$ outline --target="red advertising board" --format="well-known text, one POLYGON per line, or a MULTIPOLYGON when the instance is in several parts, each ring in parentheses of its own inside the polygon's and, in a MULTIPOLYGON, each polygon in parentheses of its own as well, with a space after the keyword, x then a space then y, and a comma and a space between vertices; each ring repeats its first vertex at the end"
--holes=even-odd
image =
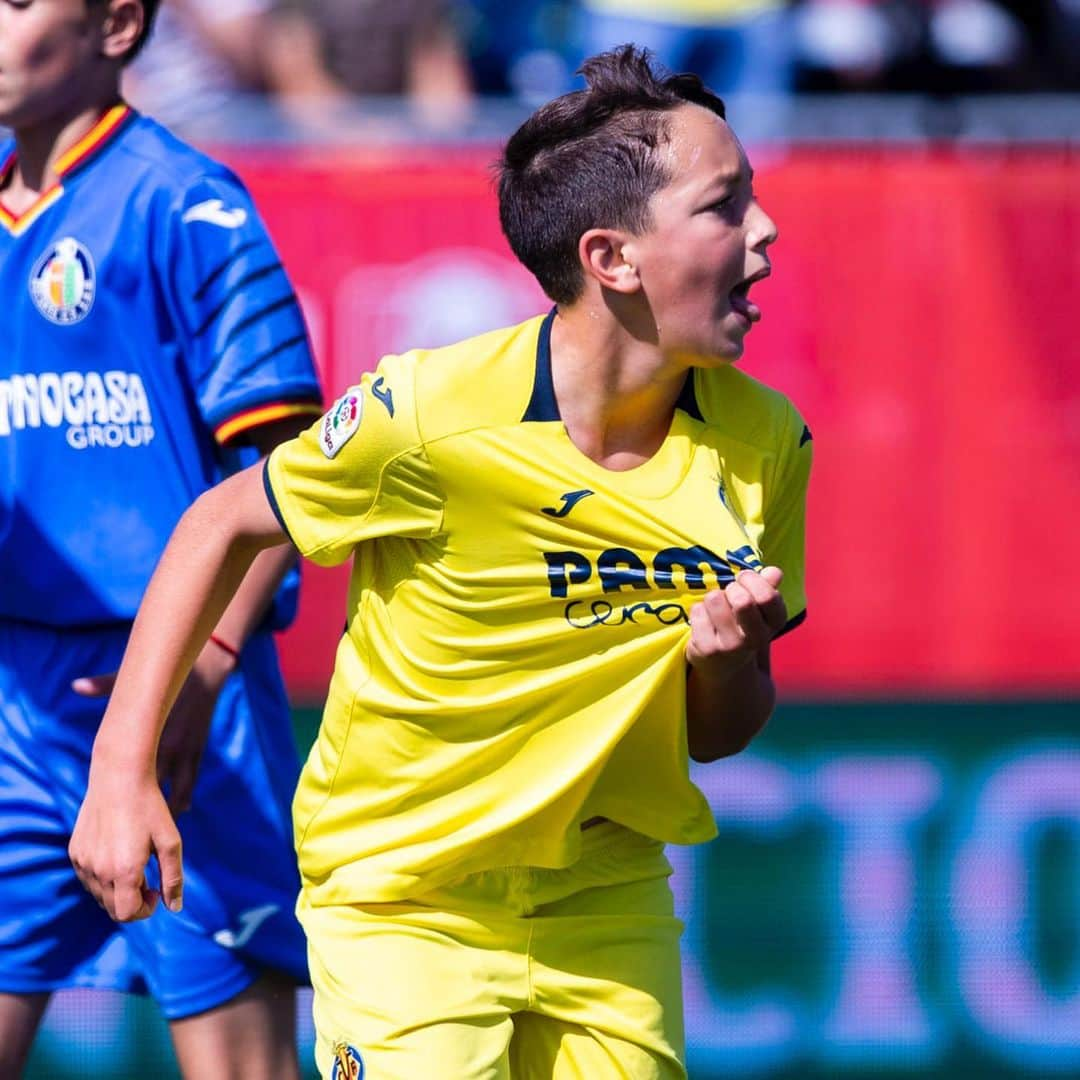
MULTIPOLYGON (((755 158, 757 193, 780 227, 772 278, 755 290, 765 316, 750 338, 745 367, 793 397, 814 430, 816 453, 809 518, 809 619, 776 649, 776 664, 786 692, 814 696, 1076 692, 1080 687, 1080 362, 1074 321, 1080 311, 1080 156, 1067 150, 815 149, 755 158)), ((490 171, 494 148, 457 150, 321 151, 304 156, 223 151, 252 189, 304 300, 329 399, 389 351, 440 344, 530 316, 548 305, 531 279, 513 260, 499 231, 490 171)), ((281 640, 287 679, 297 701, 321 698, 344 620, 344 574, 307 567, 299 621, 281 640)))

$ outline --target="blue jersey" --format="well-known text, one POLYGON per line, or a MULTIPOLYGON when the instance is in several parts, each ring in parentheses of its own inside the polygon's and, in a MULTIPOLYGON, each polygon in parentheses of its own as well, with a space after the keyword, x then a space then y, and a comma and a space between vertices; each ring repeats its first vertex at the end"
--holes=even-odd
MULTIPOLYGON (((156 123, 119 104, 58 162, 59 182, 19 217, 5 210, 0 190, 0 289, 5 313, 0 328, 0 608, 0 617, 71 628, 132 619, 160 553, 181 514, 199 494, 223 478, 224 448, 254 427, 295 413, 320 413, 320 392, 297 299, 245 188, 229 170, 175 139, 156 123)), ((0 143, 0 188, 15 159, 15 147, 0 143)))

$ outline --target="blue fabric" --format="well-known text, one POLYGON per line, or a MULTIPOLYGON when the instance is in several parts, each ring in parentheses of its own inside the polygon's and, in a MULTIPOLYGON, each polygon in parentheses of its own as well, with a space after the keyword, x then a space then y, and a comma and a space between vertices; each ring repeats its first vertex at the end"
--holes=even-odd
POLYGON ((114 925, 78 883, 65 851, 85 787, 91 746, 104 707, 101 701, 78 696, 69 688, 72 678, 116 669, 127 637, 127 627, 82 632, 0 622, 0 925, 0 991, 28 992, 86 985, 153 994, 170 1020, 198 1013, 230 999, 250 983, 263 966, 283 971, 300 981, 307 981, 305 942, 293 912, 299 885, 291 844, 290 800, 299 767, 271 636, 259 633, 244 647, 240 667, 221 695, 192 801, 193 809, 179 816, 185 867, 184 910, 176 916, 160 908, 147 922, 114 925))
MULTIPOLYGON (((288 707, 269 630, 254 635, 220 698, 193 798, 193 809, 179 817, 186 870, 185 909, 176 917, 162 909, 145 922, 117 928, 81 888, 67 859, 67 844, 86 785, 90 753, 104 703, 74 695, 72 678, 117 670, 137 605, 174 524, 198 494, 257 456, 251 446, 219 444, 214 429, 261 405, 314 405, 321 397, 296 298, 249 196, 231 172, 178 141, 153 122, 131 112, 61 173, 59 190, 17 219, 0 218, 0 454, 0 990, 23 992, 87 985, 152 992, 171 1019, 220 1005, 248 985, 264 965, 306 980, 305 940, 292 912, 299 886, 292 847, 290 801, 299 770, 288 707)), ((295 574, 277 596, 266 626, 286 626, 295 610, 295 574)), ((0 146, 0 169, 10 165, 13 146, 0 146)))
MULTIPOLYGON (((247 192, 231 172, 180 142, 147 118, 132 116, 61 177, 61 194, 48 208, 9 228, 0 222, 0 293, 5 299, 0 330, 0 615, 64 627, 126 621, 133 616, 161 550, 181 514, 199 494, 222 478, 227 467, 213 434, 221 424, 262 405, 320 401, 320 393, 295 295, 247 192)), ((11 143, 0 147, 0 166, 14 153, 11 143)))

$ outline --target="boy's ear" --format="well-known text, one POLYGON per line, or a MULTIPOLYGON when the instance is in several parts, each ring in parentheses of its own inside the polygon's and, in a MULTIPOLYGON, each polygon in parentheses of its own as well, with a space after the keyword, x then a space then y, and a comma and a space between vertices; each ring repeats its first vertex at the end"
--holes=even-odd
POLYGON ((142 31, 145 17, 141 0, 106 0, 104 17, 102 27, 103 36, 102 49, 104 55, 110 59, 123 60, 132 51, 142 31))
POLYGON ((626 235, 617 230, 605 229, 591 229, 582 234, 579 243, 579 257, 586 275, 595 279, 603 288, 626 294, 635 292, 640 286, 640 279, 634 265, 630 262, 624 249, 626 235))

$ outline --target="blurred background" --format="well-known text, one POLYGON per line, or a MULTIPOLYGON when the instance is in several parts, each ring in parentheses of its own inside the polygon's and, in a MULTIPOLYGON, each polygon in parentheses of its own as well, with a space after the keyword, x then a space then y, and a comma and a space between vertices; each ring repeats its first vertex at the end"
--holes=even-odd
MULTIPOLYGON (((780 227, 772 278, 755 289, 765 317, 750 338, 745 368, 795 399, 816 435, 809 518, 809 621, 774 650, 783 704, 749 752, 699 772, 721 830, 713 845, 672 852, 683 918, 691 1076, 861 1080, 871 1076, 984 1080, 1080 1076, 1080 347, 1080 0, 165 0, 154 40, 129 75, 130 100, 229 162, 250 186, 302 296, 329 400, 389 351, 440 344, 533 315, 548 305, 500 236, 489 169, 501 142, 537 103, 579 85, 574 73, 584 55, 627 41, 649 46, 669 68, 698 71, 723 96, 756 169, 758 196, 780 227)), ((73 991, 53 1001, 28 1076, 173 1077, 164 1027, 146 1003, 73 991)), ((311 742, 342 622, 346 573, 306 567, 300 618, 280 639, 302 753, 311 742)), ((309 999, 301 1003, 301 1049, 310 1062, 309 999)))

